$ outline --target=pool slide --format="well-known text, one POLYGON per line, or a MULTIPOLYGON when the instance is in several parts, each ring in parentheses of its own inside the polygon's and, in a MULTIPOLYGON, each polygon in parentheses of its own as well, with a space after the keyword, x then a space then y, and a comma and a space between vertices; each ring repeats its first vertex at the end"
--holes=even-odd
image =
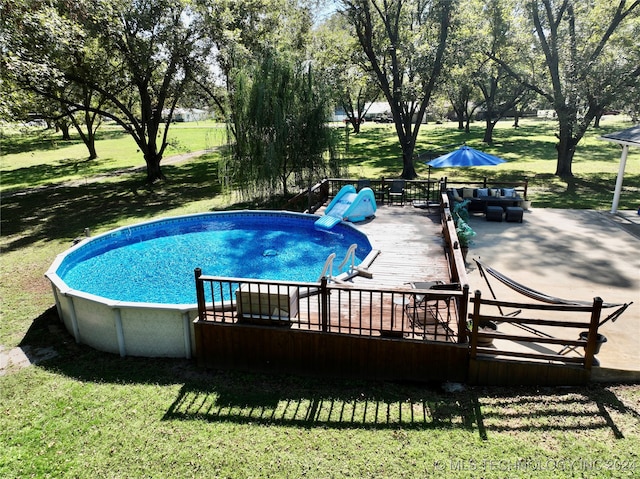
POLYGON ((342 221, 360 222, 375 215, 376 207, 375 197, 373 191, 369 188, 363 188, 358 193, 353 185, 346 185, 341 189, 333 200, 328 205, 323 216, 314 223, 317 228, 329 230, 342 221))

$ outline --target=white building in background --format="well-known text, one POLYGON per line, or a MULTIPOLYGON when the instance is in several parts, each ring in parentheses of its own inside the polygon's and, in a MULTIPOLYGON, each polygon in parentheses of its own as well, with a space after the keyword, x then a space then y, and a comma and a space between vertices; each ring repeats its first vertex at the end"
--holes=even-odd
MULTIPOLYGON (((391 118, 391 113, 389 105, 386 101, 384 102, 379 102, 369 103, 365 105, 365 112, 364 117, 366 121, 374 121, 378 118, 391 118)), ((334 109, 334 115, 332 121, 345 121, 347 117, 345 110, 339 106, 334 109)))
MULTIPOLYGON (((175 108, 173 115, 173 121, 178 122, 193 122, 209 120, 214 118, 213 113, 207 110, 202 109, 190 108, 175 108)), ((168 115, 168 110, 163 111, 163 116, 168 115)))

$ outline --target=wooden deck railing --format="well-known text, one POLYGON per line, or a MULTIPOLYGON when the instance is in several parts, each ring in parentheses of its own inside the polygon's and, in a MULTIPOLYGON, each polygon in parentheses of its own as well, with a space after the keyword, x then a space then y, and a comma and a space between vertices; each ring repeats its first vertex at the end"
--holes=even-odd
POLYGON ((408 339, 422 341, 438 341, 452 343, 460 343, 466 340, 466 321, 460 322, 458 318, 465 318, 468 301, 468 287, 452 283, 451 288, 434 290, 401 288, 389 289, 359 287, 352 284, 328 283, 326 277, 317 283, 288 282, 206 276, 197 268, 195 274, 199 316, 198 321, 280 327, 320 332, 408 339))
MULTIPOLYGON (((441 193, 441 218, 443 233, 445 256, 446 254, 449 264, 449 269, 453 282, 468 286, 468 281, 465 260, 463 256, 456 230, 455 223, 448 204, 448 198, 446 193, 441 193)), ((459 343, 467 342, 466 329, 467 305, 461 306, 461 314, 458 319, 459 343)))
POLYGON ((470 346, 470 357, 473 361, 480 355, 496 357, 511 357, 565 364, 574 364, 583 366, 585 370, 590 370, 593 364, 598 342, 600 338, 598 330, 603 299, 595 298, 592 305, 585 306, 519 303, 493 300, 481 298, 481 292, 477 290, 472 300, 473 310, 469 317, 472 323, 470 346), (554 312, 559 313, 563 317, 571 317, 571 320, 548 319, 490 314, 484 312, 488 306, 508 309, 523 310, 531 314, 554 312), (526 351, 516 351, 512 346, 507 349, 501 348, 494 343, 496 339, 508 340, 515 343, 546 345, 561 347, 558 352, 546 351, 539 347, 531 348, 526 351), (512 325, 524 333, 516 334, 499 331, 489 332, 485 329, 479 331, 479 326, 488 322, 498 324, 498 330, 507 325, 512 325), (494 339, 493 347, 483 347, 478 344, 484 339, 494 339), (586 335, 577 333, 570 338, 565 335, 577 329, 586 330, 586 335), (584 349, 584 355, 568 356, 566 352, 584 349), (582 313, 586 319, 581 321, 575 320, 575 313, 582 313), (574 339, 584 335, 586 339, 574 339), (539 328, 545 328, 542 332, 539 328))

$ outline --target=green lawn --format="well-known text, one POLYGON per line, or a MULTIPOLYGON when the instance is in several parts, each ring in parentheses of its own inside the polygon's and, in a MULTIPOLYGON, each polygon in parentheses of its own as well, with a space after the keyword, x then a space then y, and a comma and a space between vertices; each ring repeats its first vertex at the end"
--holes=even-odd
MULTIPOLYGON (((134 140, 119 127, 114 125, 107 125, 100 128, 97 135, 96 147, 98 154, 98 159, 89 161, 86 147, 76 133, 69 142, 61 140, 60 135, 52 130, 31 130, 27 135, 18 130, 6 128, 0 130, 0 150, 2 154, 0 169, 2 176, 0 191, 4 192, 71 181, 87 180, 95 176, 117 172, 129 168, 144 167, 144 160, 134 140)), ((226 129, 224 125, 210 122, 176 123, 169 129, 169 145, 166 150, 165 157, 215 148, 226 143, 226 129)))
MULTIPOLYGON (((56 319, 51 289, 43 274, 52 262, 87 227, 95 233, 155 217, 247 206, 220 187, 217 150, 184 163, 164 165, 167 181, 150 187, 143 184, 144 172, 113 175, 115 171, 144 165, 131 140, 110 127, 101 132, 98 161, 87 162, 83 145, 58 141, 59 136, 48 133, 22 135, 2 129, 0 297, 1 301, 0 348, 22 345, 38 349, 53 347, 59 356, 34 366, 0 375, 0 477, 312 477, 396 478, 433 477, 499 478, 638 477, 640 470, 640 386, 598 385, 584 388, 472 388, 448 393, 439 386, 339 380, 201 370, 187 360, 121 358, 77 345, 56 319), (100 182, 91 181, 97 174, 113 174, 100 182)), ((570 186, 554 177, 553 122, 526 121, 515 133, 507 121, 498 126, 494 148, 482 147, 480 124, 467 136, 452 125, 426 125, 420 139, 420 151, 464 142, 510 160, 497 168, 433 171, 431 175, 467 178, 531 179, 534 206, 609 208, 621 149, 596 139, 600 134, 631 126, 608 118, 602 131, 591 131, 575 157, 575 181, 570 186)), ((392 177, 400 175, 399 152, 391 126, 366 124, 361 135, 350 135, 346 156, 352 176, 392 177)), ((206 150, 224 143, 224 128, 212 123, 200 125, 176 124, 173 153, 206 150)), ((628 162, 622 206, 636 209, 640 184, 639 152, 633 152, 628 162)), ((426 167, 417 165, 422 176, 428 175, 426 167)))

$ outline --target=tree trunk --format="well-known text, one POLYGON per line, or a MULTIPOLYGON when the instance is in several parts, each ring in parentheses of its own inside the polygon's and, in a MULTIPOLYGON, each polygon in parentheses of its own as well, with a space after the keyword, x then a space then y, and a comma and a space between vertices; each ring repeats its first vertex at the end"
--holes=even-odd
POLYGON ((573 138, 572 131, 572 123, 566 114, 562 114, 558 114, 559 125, 558 142, 556 146, 558 155, 557 158, 557 166, 555 174, 561 178, 569 179, 573 177, 572 170, 572 162, 575 151, 576 143, 573 138))
POLYGON ((486 121, 486 125, 484 135, 483 142, 488 144, 489 145, 493 145, 493 143, 492 134, 495 126, 495 122, 491 121, 490 117, 487 117, 486 121))
POLYGON ((159 180, 163 180, 167 178, 164 175, 161 170, 160 162, 162 158, 162 156, 158 154, 145 154, 145 160, 147 167, 147 183, 151 184, 159 180))
POLYGON ((519 128, 519 120, 520 116, 518 108, 515 108, 514 111, 514 122, 513 127, 515 128, 519 128))
POLYGON ((403 179, 411 180, 416 178, 417 174, 415 170, 413 159, 413 152, 415 148, 411 147, 409 152, 408 148, 407 151, 403 151, 403 170, 401 175, 403 179))
MULTIPOLYGON (((394 108, 392 104, 391 110, 396 130, 402 150, 403 170, 401 176, 404 179, 411 180, 417 177, 413 161, 413 155, 415 148, 415 142, 413 139, 412 125, 411 121, 407 121, 401 114, 401 108, 394 108)), ((415 128, 419 128, 419 123, 415 123, 415 128)))
POLYGON ((92 160, 98 158, 97 151, 95 145, 95 139, 93 135, 91 135, 89 141, 85 143, 89 153, 89 160, 92 160))
POLYGON ((464 130, 465 128, 464 124, 465 122, 465 117, 464 112, 465 111, 454 108, 454 111, 456 115, 458 124, 458 130, 464 130))
POLYGON ((64 122, 60 122, 56 125, 60 130, 62 133, 62 140, 68 141, 71 140, 70 131, 70 126, 68 123, 64 122))
POLYGON ((71 116, 73 125, 87 148, 89 155, 89 160, 96 159, 98 156, 95 144, 96 135, 95 134, 95 130, 93 124, 92 116, 87 112, 85 115, 85 125, 87 129, 87 133, 83 132, 81 125, 71 116))
POLYGON ((600 128, 600 121, 604 113, 605 112, 601 110, 595 115, 594 120, 594 128, 600 128))
POLYGON ((352 125, 354 130, 354 134, 358 134, 360 131, 360 120, 357 118, 353 117, 349 119, 349 121, 352 125))

